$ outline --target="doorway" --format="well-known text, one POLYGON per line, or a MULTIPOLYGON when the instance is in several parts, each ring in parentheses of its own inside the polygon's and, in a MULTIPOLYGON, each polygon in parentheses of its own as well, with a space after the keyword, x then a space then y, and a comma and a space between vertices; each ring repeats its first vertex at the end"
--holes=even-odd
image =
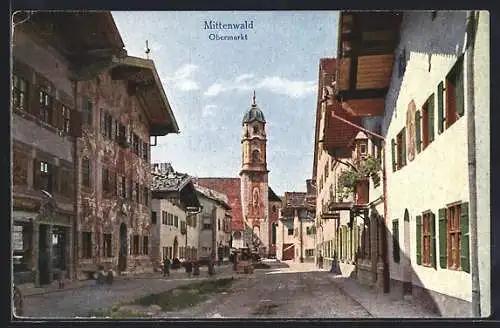
POLYGON ((38 246, 39 252, 38 261, 39 283, 41 285, 45 285, 50 283, 50 270, 49 265, 50 257, 48 237, 49 227, 45 224, 39 224, 39 231, 38 246))
POLYGON ((173 254, 172 258, 178 258, 178 242, 177 237, 174 238, 173 249, 173 254))
POLYGON ((404 232, 404 255, 402 259, 403 263, 404 272, 403 283, 403 295, 412 295, 412 268, 411 257, 410 222, 410 218, 409 213, 407 209, 405 209, 404 216, 404 228, 403 226, 404 232))
POLYGON ((120 272, 126 271, 127 263, 127 250, 128 246, 127 233, 127 228, 124 222, 120 226, 119 236, 119 240, 120 244, 119 251, 118 268, 120 272))

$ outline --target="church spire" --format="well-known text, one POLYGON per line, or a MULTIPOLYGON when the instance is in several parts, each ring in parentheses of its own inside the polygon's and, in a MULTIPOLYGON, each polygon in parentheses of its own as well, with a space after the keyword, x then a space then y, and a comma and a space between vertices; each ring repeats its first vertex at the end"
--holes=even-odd
POLYGON ((253 101, 252 106, 256 106, 256 94, 254 89, 253 94, 253 101))

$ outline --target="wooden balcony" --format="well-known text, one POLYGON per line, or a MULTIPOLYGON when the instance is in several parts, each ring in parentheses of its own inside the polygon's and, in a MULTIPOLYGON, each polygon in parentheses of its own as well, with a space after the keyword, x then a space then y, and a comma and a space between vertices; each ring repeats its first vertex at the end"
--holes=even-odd
POLYGON ((343 12, 340 16, 340 20, 338 36, 338 55, 336 76, 338 97, 344 108, 354 116, 374 116, 381 115, 384 110, 384 99, 389 86, 392 73, 394 58, 394 52, 399 41, 399 30, 402 18, 402 14, 398 12, 343 12))

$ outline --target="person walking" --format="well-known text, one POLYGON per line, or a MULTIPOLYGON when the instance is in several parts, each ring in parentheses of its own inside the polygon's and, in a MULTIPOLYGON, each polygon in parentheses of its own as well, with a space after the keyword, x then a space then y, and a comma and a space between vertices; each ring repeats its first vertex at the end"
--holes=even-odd
POLYGON ((193 268, 193 264, 190 258, 189 257, 185 265, 187 276, 188 274, 188 278, 190 278, 192 274, 193 268))
POLYGON ((164 277, 168 275, 169 277, 170 275, 170 267, 171 263, 169 258, 166 256, 163 261, 163 275, 164 277))

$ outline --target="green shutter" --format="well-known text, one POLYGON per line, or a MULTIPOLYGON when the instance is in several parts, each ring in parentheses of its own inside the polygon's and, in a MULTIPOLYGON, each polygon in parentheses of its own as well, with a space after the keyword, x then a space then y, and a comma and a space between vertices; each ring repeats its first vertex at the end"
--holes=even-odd
POLYGON ((395 171, 397 166, 396 155, 395 150, 396 144, 394 139, 391 140, 391 144, 392 162, 392 168, 393 172, 395 171))
POLYGON ((432 94, 430 98, 430 100, 427 105, 428 115, 428 127, 429 143, 433 141, 434 141, 434 121, 435 123, 434 116, 434 94, 432 94))
POLYGON ((395 263, 399 263, 400 261, 400 257, 399 238, 399 222, 397 219, 392 221, 392 228, 393 248, 393 258, 395 263))
POLYGON ((435 214, 431 212, 430 217, 430 227, 431 237, 430 254, 432 267, 434 268, 438 267, 436 265, 436 238, 435 219, 435 214))
POLYGON ((447 267, 447 227, 446 208, 441 208, 443 209, 439 209, 438 213, 439 227, 439 238, 440 258, 440 267, 446 269, 447 267))
POLYGON ((469 249, 469 207, 467 202, 460 205, 461 210, 460 223, 460 231, 461 235, 460 239, 461 245, 460 244, 461 267, 462 271, 470 273, 469 249))
POLYGON ((416 143, 416 148, 418 154, 421 150, 421 117, 420 112, 418 109, 415 113, 415 123, 416 139, 415 137, 416 143))
POLYGON ((460 118, 464 115, 464 86, 463 63, 463 56, 458 62, 456 66, 455 74, 456 78, 455 85, 456 108, 456 112, 460 118))
POLYGON ((421 247, 422 239, 422 219, 421 215, 417 215, 416 218, 416 261, 418 265, 421 265, 422 261, 421 247))
POLYGON ((402 154, 402 166, 404 166, 408 163, 406 163, 407 158, 406 153, 406 130, 404 127, 402 131, 402 136, 401 140, 402 144, 401 146, 402 154))
POLYGON ((444 117, 443 96, 443 90, 444 88, 442 80, 438 85, 437 97, 438 115, 438 134, 441 134, 444 130, 444 117))

